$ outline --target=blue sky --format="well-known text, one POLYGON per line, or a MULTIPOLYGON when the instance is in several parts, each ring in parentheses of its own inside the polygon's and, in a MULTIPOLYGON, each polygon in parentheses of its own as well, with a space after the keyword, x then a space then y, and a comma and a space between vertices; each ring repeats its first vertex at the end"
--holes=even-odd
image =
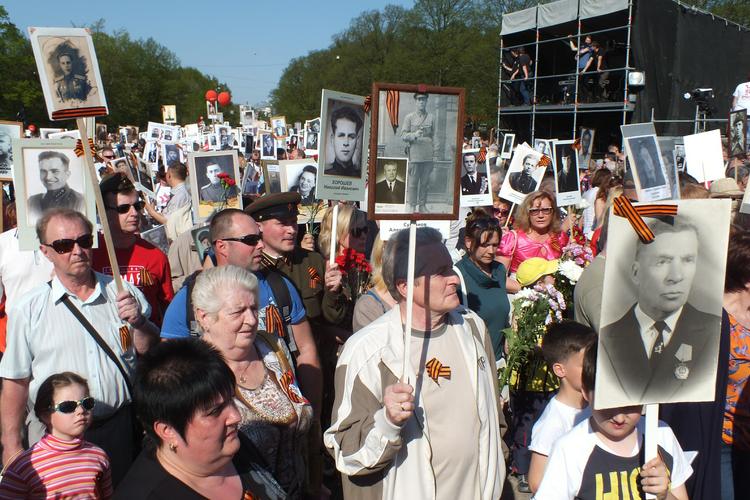
POLYGON ((359 0, 353 1, 329 0, 295 0, 275 1, 239 0, 222 2, 190 0, 134 0, 126 1, 56 0, 0 0, 8 11, 11 21, 23 31, 29 26, 48 27, 90 24, 99 19, 104 19, 106 32, 126 29, 134 39, 151 37, 175 53, 183 65, 195 67, 229 84, 233 91, 233 102, 254 104, 267 99, 269 93, 277 84, 283 70, 291 59, 328 46, 334 35, 346 29, 352 19, 363 11, 382 8, 389 3, 410 7, 414 5, 414 0, 359 0))

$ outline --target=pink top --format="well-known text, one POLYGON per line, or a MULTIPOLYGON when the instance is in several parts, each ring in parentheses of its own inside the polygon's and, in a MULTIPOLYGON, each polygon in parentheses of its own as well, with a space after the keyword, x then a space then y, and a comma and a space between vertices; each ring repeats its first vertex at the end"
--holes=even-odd
POLYGON ((540 257, 549 260, 553 260, 559 258, 562 254, 562 248, 568 244, 568 236, 566 232, 554 233, 550 233, 547 239, 543 244, 532 240, 525 232, 513 230, 504 234, 497 251, 497 256, 511 257, 510 272, 516 272, 517 269, 521 262, 533 257, 540 257))
POLYGON ((57 438, 47 433, 42 439, 31 448, 20 454, 8 467, 0 485, 0 499, 32 498, 37 499, 110 499, 113 495, 110 466, 106 453, 100 448, 81 439, 66 441, 57 438))

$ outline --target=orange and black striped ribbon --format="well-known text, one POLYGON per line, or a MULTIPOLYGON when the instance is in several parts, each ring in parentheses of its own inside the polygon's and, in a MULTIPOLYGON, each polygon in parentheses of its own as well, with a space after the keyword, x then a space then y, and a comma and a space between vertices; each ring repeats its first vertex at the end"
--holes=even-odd
POLYGON ((312 267, 308 267, 308 274, 310 279, 309 283, 310 289, 316 289, 318 285, 322 285, 322 281, 320 276, 316 269, 312 267))
POLYGON ((292 390, 290 386, 294 380, 294 374, 290 371, 286 371, 282 376, 280 382, 282 389, 291 401, 299 404, 303 404, 309 402, 303 397, 301 397, 292 390))
POLYGON ((477 162, 481 164, 481 163, 485 163, 486 159, 487 148, 483 146, 480 149, 479 154, 477 158, 477 162))
POLYGON ((151 286, 155 284, 155 281, 153 277, 150 272, 146 269, 142 268, 139 274, 140 274, 140 281, 141 285, 146 286, 151 286))
POLYGON ((677 205, 641 205, 635 208, 627 197, 621 195, 614 199, 614 206, 613 210, 615 215, 627 218, 629 222, 636 232, 640 240, 644 243, 649 243, 653 241, 655 236, 642 217, 675 216, 678 209, 677 205))
POLYGON ((451 379, 451 371, 450 367, 442 365, 442 364, 437 358, 433 358, 425 364, 425 368, 426 366, 428 376, 434 380, 437 384, 439 376, 447 379, 451 379))
POLYGON ((128 351, 132 344, 132 336, 130 332, 130 329, 128 325, 124 325, 119 328, 119 333, 121 344, 123 351, 128 351))
POLYGON ((386 106, 389 117, 390 122, 395 132, 399 125, 399 103, 400 95, 398 91, 394 90, 388 90, 386 93, 386 106))
POLYGON ((284 337, 284 328, 283 319, 277 307, 273 304, 269 304, 266 308, 266 331, 274 334, 280 337, 284 337))
POLYGON ((107 108, 103 106, 96 106, 92 107, 75 108, 56 111, 52 112, 52 119, 56 121, 59 120, 70 119, 82 117, 101 116, 107 116, 107 108))
POLYGON ((546 155, 542 155, 538 163, 538 167, 546 167, 551 166, 552 162, 550 157, 546 155))
MULTIPOLYGON (((81 139, 78 139, 75 147, 74 152, 77 157, 83 157, 85 153, 81 139)), ((89 138, 88 140, 90 149, 93 157, 96 151, 93 139, 89 138)))
POLYGON ((581 142, 580 138, 576 138, 571 146, 571 148, 577 151, 580 151, 581 147, 581 142))
POLYGON ((363 107, 365 113, 369 113, 372 103, 372 95, 366 95, 365 98, 364 102, 363 107))

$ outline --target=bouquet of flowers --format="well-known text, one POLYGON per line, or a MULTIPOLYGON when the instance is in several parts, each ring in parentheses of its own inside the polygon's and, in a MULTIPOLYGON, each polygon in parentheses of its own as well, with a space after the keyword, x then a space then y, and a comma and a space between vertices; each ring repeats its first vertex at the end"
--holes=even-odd
POLYGON ((500 387, 506 386, 514 373, 521 374, 525 366, 530 360, 541 345, 548 324, 561 321, 567 305, 562 293, 556 289, 553 285, 541 283, 532 288, 524 288, 516 294, 512 303, 512 326, 504 330, 508 351, 505 365, 500 374, 500 387))
POLYGON ((236 181, 230 176, 224 172, 219 172, 216 176, 220 179, 220 183, 224 191, 222 203, 222 207, 226 206, 228 202, 229 194, 230 189, 236 185, 236 181))
POLYGON ((557 288, 563 295, 567 303, 572 303, 574 286, 578 281, 584 269, 594 258, 591 248, 585 244, 585 239, 583 244, 572 241, 562 249, 562 254, 559 260, 558 270, 555 274, 555 281, 557 288))
POLYGON ((369 289, 370 285, 370 275, 372 271, 371 265, 363 254, 351 248, 347 248, 339 255, 335 259, 335 261, 341 271, 347 274, 350 279, 349 282, 352 287, 352 298, 355 300, 369 289))

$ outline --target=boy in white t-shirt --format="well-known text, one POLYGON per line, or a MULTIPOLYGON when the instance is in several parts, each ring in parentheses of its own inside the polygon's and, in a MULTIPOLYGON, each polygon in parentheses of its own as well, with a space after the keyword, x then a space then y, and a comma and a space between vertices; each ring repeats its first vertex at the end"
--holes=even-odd
POLYGON ((545 467, 554 442, 573 428, 578 423, 588 418, 590 414, 587 409, 587 403, 582 394, 581 387, 581 376, 583 359, 586 347, 597 339, 595 332, 587 326, 573 321, 550 324, 542 342, 542 353, 548 366, 560 380, 560 387, 555 397, 551 399, 533 427, 529 448, 532 453, 528 477, 528 481, 532 492, 536 492, 541 482, 545 467))
MULTIPOLYGON (((641 500, 647 492, 654 494, 658 500, 688 500, 685 482, 693 471, 671 429, 660 421, 657 431, 658 456, 644 464, 643 443, 644 426, 641 420, 642 405, 601 410, 592 409, 590 418, 575 426, 569 433, 557 440, 550 455, 541 484, 533 500, 592 500, 604 498, 615 498, 619 500, 641 500)), ((587 349, 584 358, 582 376, 582 387, 586 398, 593 408, 596 364, 596 343, 592 343, 587 349)))

